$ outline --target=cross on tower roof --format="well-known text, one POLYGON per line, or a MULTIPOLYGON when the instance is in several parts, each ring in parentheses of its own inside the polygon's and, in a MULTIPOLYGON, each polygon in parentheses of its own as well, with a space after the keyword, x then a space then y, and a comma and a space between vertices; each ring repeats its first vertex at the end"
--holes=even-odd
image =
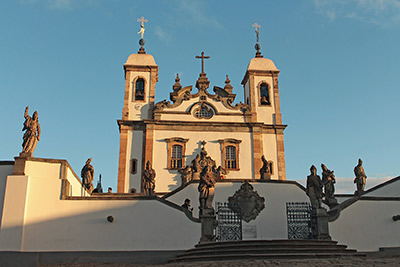
POLYGON ((141 22, 141 26, 144 27, 144 23, 147 23, 149 21, 146 19, 142 16, 142 17, 137 19, 138 22, 141 22))
POLYGON ((255 28, 255 30, 257 37, 257 44, 259 41, 259 32, 258 28, 261 28, 261 25, 260 25, 256 22, 251 26, 255 28))
POLYGON ((202 51, 201 56, 197 56, 194 58, 201 58, 202 60, 202 72, 200 73, 205 74, 204 69, 204 59, 207 59, 211 57, 207 56, 204 56, 204 51, 203 53, 202 51))

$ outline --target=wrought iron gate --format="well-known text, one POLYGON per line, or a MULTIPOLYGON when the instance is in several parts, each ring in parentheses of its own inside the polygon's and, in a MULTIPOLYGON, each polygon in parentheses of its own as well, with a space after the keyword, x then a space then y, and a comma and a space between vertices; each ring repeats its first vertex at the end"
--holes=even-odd
POLYGON ((216 241, 227 241, 242 240, 242 221, 241 214, 233 211, 228 207, 228 203, 217 202, 216 204, 217 210, 216 215, 217 213, 217 219, 218 223, 216 237, 216 241))
POLYGON ((312 239, 311 211, 311 205, 307 202, 287 202, 286 205, 287 216, 288 234, 288 239, 312 239))

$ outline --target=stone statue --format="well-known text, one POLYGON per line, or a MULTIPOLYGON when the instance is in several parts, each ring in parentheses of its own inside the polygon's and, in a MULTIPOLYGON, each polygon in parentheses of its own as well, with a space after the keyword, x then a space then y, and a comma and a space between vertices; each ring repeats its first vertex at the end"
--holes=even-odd
POLYGON ((25 115, 24 113, 25 120, 24 125, 22 131, 26 131, 25 132, 23 136, 23 142, 22 147, 23 147, 21 155, 22 157, 25 153, 26 156, 32 156, 35 149, 38 141, 40 140, 40 136, 41 132, 40 125, 38 121, 38 114, 36 110, 31 118, 28 114, 29 108, 29 106, 27 106, 25 110, 25 115))
POLYGON ((356 195, 360 195, 364 190, 366 182, 366 179, 367 177, 362 166, 362 162, 363 163, 361 159, 358 160, 358 164, 359 165, 355 166, 354 171, 356 178, 354 179, 354 183, 356 183, 357 190, 355 192, 356 195))
POLYGON ((203 170, 201 173, 200 178, 199 186, 198 187, 199 194, 200 210, 201 215, 205 209, 213 210, 212 203, 214 195, 215 179, 215 173, 211 171, 213 170, 211 166, 207 165, 203 170))
POLYGON ((150 196, 154 194, 155 184, 155 180, 156 174, 154 169, 152 169, 152 166, 150 161, 147 161, 145 171, 144 169, 143 176, 143 181, 144 187, 143 185, 145 195, 150 196))
POLYGON ((200 164, 200 154, 198 154, 195 159, 191 162, 192 164, 192 168, 191 166, 192 172, 192 179, 195 180, 199 180, 200 178, 201 167, 200 164))
POLYGON ((317 170, 316 168, 313 164, 310 169, 311 173, 307 178, 306 194, 309 196, 312 208, 317 209, 321 208, 322 200, 322 191, 323 185, 319 175, 317 175, 317 170))
POLYGON ((89 193, 92 193, 93 189, 93 185, 94 173, 94 169, 92 165, 90 164, 92 160, 92 158, 89 158, 84 166, 81 171, 82 182, 82 186, 86 188, 89 193))
POLYGON ((329 170, 324 164, 320 164, 323 171, 322 174, 322 182, 324 186, 325 201, 326 201, 330 208, 337 204, 337 200, 335 199, 334 194, 335 190, 334 185, 336 181, 335 178, 334 171, 329 170))
POLYGON ((205 150, 205 146, 206 142, 204 140, 202 143, 203 146, 200 155, 199 165, 201 168, 200 179, 198 189, 199 193, 200 213, 201 216, 206 209, 208 214, 209 213, 213 214, 214 213, 212 205, 214 194, 215 180, 217 176, 217 173, 215 161, 211 157, 207 156, 207 151, 205 150))
POLYGON ((271 179, 271 172, 270 167, 268 162, 263 155, 261 159, 263 163, 263 165, 261 169, 260 170, 260 179, 263 180, 267 180, 271 179))
POLYGON ((178 170, 178 171, 181 175, 182 182, 181 184, 182 186, 188 183, 192 180, 192 170, 191 166, 186 166, 185 168, 181 169, 178 170))

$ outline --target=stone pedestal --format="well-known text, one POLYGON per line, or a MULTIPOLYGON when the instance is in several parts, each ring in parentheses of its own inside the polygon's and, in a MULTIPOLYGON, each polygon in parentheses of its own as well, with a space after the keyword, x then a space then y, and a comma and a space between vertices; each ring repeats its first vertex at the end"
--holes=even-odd
POLYGON ((216 217, 214 211, 214 209, 203 209, 202 211, 202 215, 200 215, 201 225, 201 237, 199 243, 214 242, 216 241, 215 232, 215 231, 217 224, 216 217))
POLYGON ((329 228, 328 221, 329 217, 327 213, 327 210, 323 208, 313 208, 311 212, 312 229, 313 239, 324 240, 331 240, 331 238, 329 234, 329 228))

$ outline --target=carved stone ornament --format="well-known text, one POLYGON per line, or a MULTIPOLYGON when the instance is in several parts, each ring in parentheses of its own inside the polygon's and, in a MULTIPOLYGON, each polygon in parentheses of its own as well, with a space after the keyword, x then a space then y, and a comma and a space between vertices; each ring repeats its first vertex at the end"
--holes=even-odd
POLYGON ((243 220, 247 223, 255 219, 258 215, 265 207, 265 201, 264 197, 260 197, 251 184, 246 180, 241 186, 239 190, 235 192, 233 196, 228 198, 228 205, 232 210, 236 212, 240 212, 243 220))

